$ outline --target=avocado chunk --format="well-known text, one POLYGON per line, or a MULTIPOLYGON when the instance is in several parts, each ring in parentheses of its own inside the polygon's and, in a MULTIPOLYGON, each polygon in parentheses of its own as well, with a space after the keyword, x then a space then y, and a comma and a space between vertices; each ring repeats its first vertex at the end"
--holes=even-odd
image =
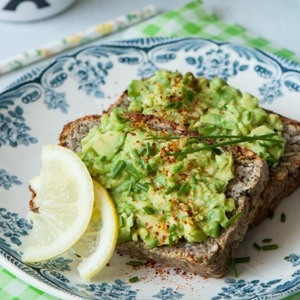
POLYGON ((104 133, 99 133, 99 130, 98 131, 97 128, 91 130, 91 134, 86 137, 82 140, 82 145, 83 151, 85 151, 89 149, 92 149, 101 157, 105 156, 107 159, 111 159, 119 149, 122 145, 124 143, 125 135, 125 134, 119 131, 116 131, 110 130, 104 133))

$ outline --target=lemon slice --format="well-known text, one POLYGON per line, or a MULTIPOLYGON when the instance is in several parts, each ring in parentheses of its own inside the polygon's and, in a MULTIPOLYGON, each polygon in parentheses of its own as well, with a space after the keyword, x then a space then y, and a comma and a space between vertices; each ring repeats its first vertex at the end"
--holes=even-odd
POLYGON ((43 147, 42 152, 42 167, 38 182, 35 178, 32 183, 32 188, 36 194, 31 202, 31 211, 28 215, 28 219, 32 222, 33 227, 26 238, 23 243, 23 252, 22 259, 26 262, 37 262, 50 259, 64 252, 73 246, 80 238, 87 228, 92 214, 94 199, 94 192, 92 179, 86 167, 76 154, 64 147, 53 145, 48 145, 43 147))
POLYGON ((113 202, 107 191, 98 183, 94 181, 94 189, 95 199, 93 213, 88 227, 86 231, 77 243, 73 247, 74 252, 81 257, 81 261, 77 267, 77 269, 81 277, 85 280, 89 280, 106 266, 110 259, 114 251, 116 245, 118 234, 118 216, 113 202))

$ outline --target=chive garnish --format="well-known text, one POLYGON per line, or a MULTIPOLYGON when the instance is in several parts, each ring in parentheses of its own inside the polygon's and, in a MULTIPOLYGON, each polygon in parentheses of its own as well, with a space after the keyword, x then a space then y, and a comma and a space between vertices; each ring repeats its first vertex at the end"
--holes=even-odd
POLYGON ((151 207, 147 206, 143 208, 145 212, 149 215, 153 215, 155 212, 155 210, 151 207))
POLYGON ((242 257, 234 258, 234 261, 236 264, 241 263, 245 263, 250 261, 250 257, 249 256, 247 257, 242 257))
POLYGON ((149 185, 147 184, 143 184, 138 182, 137 184, 136 182, 136 186, 135 184, 136 188, 137 188, 145 192, 147 192, 149 188, 149 185))
POLYGON ((227 227, 230 225, 241 216, 241 212, 236 213, 234 216, 233 216, 226 222, 224 227, 226 228, 227 227))
POLYGON ((185 182, 180 188, 178 191, 177 195, 180 196, 182 196, 186 191, 189 185, 188 182, 185 182))
POLYGON ((126 165, 124 161, 123 160, 119 160, 114 167, 112 172, 112 176, 111 176, 113 179, 117 177, 122 170, 123 170, 126 165))
POLYGON ((178 164, 180 165, 175 166, 173 170, 174 174, 178 173, 183 167, 183 164, 178 164))
POLYGON ((274 215, 274 211, 273 211, 269 213, 269 219, 273 219, 274 215))
MULTIPOLYGON (((250 141, 263 140, 267 140, 262 137, 266 136, 267 135, 263 135, 265 136, 258 136, 248 137, 244 137, 239 139, 226 141, 214 144, 201 147, 187 150, 184 151, 172 152, 167 155, 174 156, 183 155, 197 152, 207 150, 213 150, 217 148, 227 146, 241 143, 250 141)), ((268 140, 273 141, 277 141, 279 140, 269 139, 268 140)))
POLYGON ((255 242, 254 241, 253 245, 256 250, 261 251, 261 247, 255 242))
POLYGON ((146 152, 147 156, 150 156, 152 153, 152 151, 150 143, 148 142, 146 145, 146 152))
POLYGON ((182 161, 185 157, 185 155, 178 155, 177 158, 178 161, 182 161))
POLYGON ((174 224, 170 227, 169 231, 170 233, 174 232, 177 228, 177 226, 178 225, 174 224))
POLYGON ((129 186, 127 195, 129 196, 131 193, 133 189, 134 184, 133 180, 132 183, 131 181, 129 186))
POLYGON ((140 160, 141 163, 144 169, 147 170, 148 166, 146 161, 142 160, 140 160))
MULTIPOLYGON (((270 133, 268 134, 251 136, 235 135, 211 135, 191 136, 187 136, 187 138, 194 139, 202 140, 205 139, 224 139, 228 138, 232 139, 237 138, 235 139, 255 140, 269 140, 267 139, 274 136, 278 134, 276 133, 270 133)), ((166 140, 166 141, 175 139, 179 139, 182 137, 178 136, 160 137, 152 136, 154 137, 144 139, 147 140, 166 140)), ((269 139, 272 141, 283 143, 282 142, 281 140, 273 139, 269 139)))
POLYGON ((180 139, 180 137, 176 136, 161 137, 153 136, 152 137, 144 139, 145 140, 167 140, 165 141, 176 139, 180 139))
POLYGON ((134 157, 139 158, 139 155, 136 149, 134 149, 130 152, 132 153, 134 157))
POLYGON ((281 219, 281 223, 282 221, 284 223, 286 219, 286 216, 283 212, 281 215, 280 221, 281 219))
POLYGON ((131 283, 135 283, 135 282, 139 281, 139 279, 136 275, 135 277, 129 278, 129 282, 131 283))
POLYGON ((143 262, 137 261, 130 261, 125 264, 128 265, 135 267, 138 267, 144 264, 143 262))
POLYGON ((181 185, 179 184, 175 184, 174 186, 167 190, 165 194, 168 195, 176 190, 180 188, 181 185))
POLYGON ((235 261, 233 258, 231 261, 231 269, 233 277, 237 278, 238 275, 237 272, 235 261))
POLYGON ((272 245, 268 245, 262 246, 262 250, 266 251, 269 250, 274 250, 279 248, 280 247, 276 244, 270 244, 272 245))
POLYGON ((172 235, 169 235, 169 244, 172 248, 173 242, 173 240, 172 235))
POLYGON ((143 155, 146 150, 145 146, 144 148, 143 146, 138 152, 138 153, 140 156, 143 155))
POLYGON ((263 243, 269 243, 273 240, 269 238, 265 238, 267 239, 263 239, 262 242, 263 243))
POLYGON ((125 223, 124 218, 121 216, 119 216, 119 227, 123 227, 125 223))
POLYGON ((100 162, 104 162, 107 158, 104 154, 100 159, 100 162))
POLYGON ((154 239, 149 246, 150 249, 152 249, 156 247, 158 243, 158 240, 156 239, 154 239))
POLYGON ((135 168, 130 164, 128 164, 126 170, 129 174, 138 179, 139 178, 143 177, 143 175, 135 168))

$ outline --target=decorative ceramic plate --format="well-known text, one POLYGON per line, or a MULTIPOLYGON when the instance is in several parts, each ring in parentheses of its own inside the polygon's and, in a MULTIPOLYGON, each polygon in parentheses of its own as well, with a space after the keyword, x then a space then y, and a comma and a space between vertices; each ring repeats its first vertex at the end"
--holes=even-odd
POLYGON ((156 69, 178 70, 182 72, 191 71, 196 75, 211 78, 217 76, 224 78, 232 85, 245 91, 252 93, 261 99, 262 106, 289 117, 300 120, 300 65, 262 51, 229 43, 223 43, 200 39, 175 39, 157 38, 131 40, 91 47, 60 57, 44 68, 30 72, 9 86, 0 96, 0 264, 31 284, 53 295, 63 299, 200 299, 278 299, 300 290, 300 241, 299 237, 300 223, 300 190, 280 204, 273 219, 269 219, 248 233, 240 248, 239 256, 251 255, 251 262, 238 265, 239 278, 206 279, 180 271, 151 265, 135 270, 126 264, 130 258, 115 254, 110 263, 92 283, 82 282, 76 272, 76 263, 72 257, 66 255, 45 263, 27 265, 21 262, 19 253, 22 237, 30 231, 31 225, 25 221, 29 200, 28 181, 39 173, 41 148, 43 144, 57 144, 59 134, 64 124, 83 115, 99 113, 117 99, 132 79, 151 76, 156 69), (258 242, 267 237, 279 245, 279 249, 272 251, 258 251, 253 248, 253 242, 258 242), (138 276, 141 280, 136 283, 129 283, 128 278, 138 276), (279 222, 282 211, 286 214, 286 223, 279 222))

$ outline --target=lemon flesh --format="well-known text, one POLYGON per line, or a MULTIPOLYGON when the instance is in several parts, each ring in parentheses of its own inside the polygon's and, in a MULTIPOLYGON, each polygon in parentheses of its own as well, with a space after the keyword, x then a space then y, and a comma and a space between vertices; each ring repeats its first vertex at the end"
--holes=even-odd
POLYGON ((47 260, 59 255, 71 248, 80 238, 87 228, 91 218, 94 202, 94 192, 92 179, 86 167, 76 154, 64 147, 53 145, 45 145, 42 150, 42 165, 41 172, 38 178, 33 180, 32 187, 36 193, 33 200, 34 208, 28 215, 28 219, 32 222, 33 227, 24 241, 22 259, 26 262, 37 262, 47 260))
POLYGON ((90 279, 104 268, 113 254, 116 244, 118 236, 118 216, 113 202, 107 191, 98 183, 94 181, 94 189, 95 199, 93 213, 88 227, 86 231, 77 243, 74 245, 73 250, 81 257, 81 261, 77 267, 77 269, 80 275, 85 281, 90 279))

